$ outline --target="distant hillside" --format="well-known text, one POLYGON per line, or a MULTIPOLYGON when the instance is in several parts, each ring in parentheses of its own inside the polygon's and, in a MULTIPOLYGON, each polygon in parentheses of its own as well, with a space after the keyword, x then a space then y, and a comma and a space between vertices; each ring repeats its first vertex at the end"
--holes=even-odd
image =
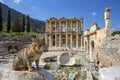
MULTIPOLYGON (((7 12, 9 8, 10 8, 11 12, 11 21, 13 21, 17 14, 19 17, 20 21, 22 21, 22 16, 23 14, 22 13, 15 10, 11 8, 4 4, 0 3, 2 4, 2 12, 3 22, 6 23, 7 19, 7 12)), ((40 27, 45 26, 45 21, 41 21, 36 19, 30 18, 30 26, 36 28, 42 28, 40 27)), ((25 14, 25 16, 26 16, 26 15, 25 14)))

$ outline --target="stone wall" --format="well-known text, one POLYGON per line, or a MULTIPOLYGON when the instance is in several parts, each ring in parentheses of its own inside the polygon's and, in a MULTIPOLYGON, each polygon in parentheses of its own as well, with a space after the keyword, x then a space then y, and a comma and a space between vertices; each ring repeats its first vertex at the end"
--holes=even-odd
POLYGON ((22 48, 26 46, 26 45, 31 43, 31 38, 35 36, 36 35, 23 35, 25 36, 13 37, 0 37, 0 56, 3 56, 5 53, 5 55, 11 53, 15 53, 22 49, 22 48), (7 52, 7 53, 6 54, 6 52, 7 52))
POLYGON ((120 66, 120 36, 115 36, 113 37, 109 37, 104 39, 103 41, 103 45, 101 47, 97 47, 94 49, 93 58, 96 63, 97 64, 101 67, 117 66, 120 66))

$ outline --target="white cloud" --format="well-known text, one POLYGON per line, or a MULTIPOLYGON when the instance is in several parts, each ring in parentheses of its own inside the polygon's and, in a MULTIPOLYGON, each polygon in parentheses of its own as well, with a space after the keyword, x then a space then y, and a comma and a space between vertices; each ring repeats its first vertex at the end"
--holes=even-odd
POLYGON ((30 8, 35 9, 37 8, 33 6, 30 8))
POLYGON ((23 0, 13 0, 14 3, 18 4, 23 0))
POLYGON ((2 0, 0 0, 1 3, 4 3, 4 1, 2 0))
POLYGON ((95 16, 98 14, 95 12, 93 12, 92 15, 95 16))
POLYGON ((31 6, 31 9, 35 11, 38 9, 34 6, 31 6))

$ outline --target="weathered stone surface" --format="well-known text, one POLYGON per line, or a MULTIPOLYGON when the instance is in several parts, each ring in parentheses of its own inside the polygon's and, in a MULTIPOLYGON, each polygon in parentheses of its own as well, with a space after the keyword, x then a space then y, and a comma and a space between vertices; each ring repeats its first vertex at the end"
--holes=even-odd
POLYGON ((4 47, 0 47, 0 56, 5 56, 3 55, 9 54, 8 50, 4 47))
POLYGON ((101 67, 117 66, 120 66, 120 36, 115 36, 117 37, 111 37, 105 38, 103 42, 104 42, 102 46, 100 47, 96 47, 93 54, 93 58, 97 64, 101 67))
POLYGON ((71 65, 70 66, 75 64, 75 58, 70 55, 70 53, 66 52, 64 53, 59 56, 58 56, 57 60, 58 58, 58 64, 63 65, 69 65, 67 66, 71 65))
POLYGON ((47 71, 43 69, 34 71, 35 72, 21 71, 15 71, 8 69, 0 69, 0 80, 55 80, 54 76, 47 71))
POLYGON ((74 73, 69 73, 69 75, 68 80, 75 80, 75 78, 77 73, 76 72, 74 73))
POLYGON ((89 71, 87 71, 87 76, 86 80, 93 80, 93 77, 91 72, 89 71))
POLYGON ((113 66, 115 67, 104 68, 100 69, 99 71, 100 77, 99 75, 100 79, 98 80, 120 80, 120 65, 119 67, 117 66, 113 66))
MULTIPOLYGON (((3 49, 3 47, 7 49, 10 53, 15 53, 22 49, 24 47, 26 47, 24 46, 30 43, 31 43, 31 38, 35 36, 36 35, 23 35, 25 36, 11 37, 6 37, 0 36, 0 47, 2 47, 3 49)), ((1 54, 1 50, 0 52, 1 54)))

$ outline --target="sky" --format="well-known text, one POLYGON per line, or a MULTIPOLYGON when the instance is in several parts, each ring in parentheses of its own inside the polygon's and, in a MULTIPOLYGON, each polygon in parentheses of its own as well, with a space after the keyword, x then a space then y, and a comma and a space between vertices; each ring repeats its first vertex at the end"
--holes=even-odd
POLYGON ((69 19, 74 17, 79 18, 77 19, 83 18, 83 24, 84 30, 87 29, 89 29, 92 24, 97 23, 99 27, 103 28, 105 24, 104 19, 104 12, 106 7, 111 7, 111 13, 110 11, 111 17, 111 26, 113 31, 120 30, 120 0, 0 0, 0 2, 1 2, 18 11, 27 15, 28 13, 30 16, 31 17, 40 20, 44 20, 48 19, 52 17, 55 17, 59 19, 59 18, 64 17, 69 19))

